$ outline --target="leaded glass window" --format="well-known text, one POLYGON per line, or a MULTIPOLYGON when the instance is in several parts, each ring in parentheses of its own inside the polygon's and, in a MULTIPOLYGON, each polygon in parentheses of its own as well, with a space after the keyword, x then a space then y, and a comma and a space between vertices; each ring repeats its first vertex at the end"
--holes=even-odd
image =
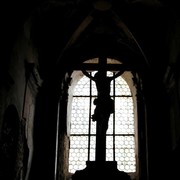
MULTIPOLYGON (((106 161, 117 161, 118 166, 117 168, 121 171, 132 173, 136 172, 135 146, 135 128, 133 104, 133 100, 130 89, 128 85, 124 79, 120 76, 111 82, 111 97, 115 102, 115 112, 110 116, 108 129, 106 135, 106 161)), ((97 96, 97 92, 96 88, 95 83, 85 76, 83 76, 78 82, 74 89, 73 94, 71 117, 70 145, 69 160, 69 172, 73 173, 77 170, 83 170, 86 166, 86 161, 95 161, 96 135, 96 122, 93 122, 90 117, 94 112, 95 104, 94 106, 93 101, 97 96)), ((108 71, 107 75, 111 75, 113 73, 108 71)))

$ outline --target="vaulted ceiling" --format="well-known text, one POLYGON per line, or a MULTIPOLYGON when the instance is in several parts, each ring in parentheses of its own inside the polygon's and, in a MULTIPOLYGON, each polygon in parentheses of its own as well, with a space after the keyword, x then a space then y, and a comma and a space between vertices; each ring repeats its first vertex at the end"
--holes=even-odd
POLYGON ((107 56, 117 58, 128 63, 130 58, 132 62, 132 56, 136 57, 134 63, 138 63, 143 66, 143 62, 160 70, 164 68, 167 60, 168 34, 170 26, 175 16, 178 16, 178 11, 176 11, 176 5, 174 1, 146 0, 53 0, 45 1, 41 0, 37 1, 29 1, 27 0, 22 2, 20 1, 12 2, 5 5, 10 11, 6 12, 5 21, 6 28, 12 28, 13 27, 15 32, 11 33, 12 29, 8 29, 9 35, 12 40, 12 34, 17 33, 19 30, 17 26, 21 24, 29 17, 31 18, 32 26, 31 35, 34 45, 38 49, 40 63, 44 73, 49 69, 59 64, 63 57, 69 65, 70 61, 72 65, 77 63, 77 59, 85 60, 86 59, 96 57, 102 53, 106 53, 107 56))

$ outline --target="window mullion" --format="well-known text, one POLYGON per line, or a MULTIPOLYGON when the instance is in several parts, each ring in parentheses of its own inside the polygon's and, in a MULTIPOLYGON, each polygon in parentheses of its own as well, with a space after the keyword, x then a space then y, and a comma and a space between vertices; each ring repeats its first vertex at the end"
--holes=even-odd
POLYGON ((91 108, 92 100, 92 80, 89 79, 90 83, 90 96, 89 100, 90 98, 89 103, 89 123, 88 138, 88 162, 90 159, 90 141, 91 135, 90 137, 91 131, 91 110, 92 106, 91 108))
MULTIPOLYGON (((113 161, 115 161, 115 115, 113 112, 113 161)), ((113 81, 113 97, 114 103, 115 101, 115 78, 113 81)), ((114 104, 114 111, 115 109, 115 103, 114 104)))

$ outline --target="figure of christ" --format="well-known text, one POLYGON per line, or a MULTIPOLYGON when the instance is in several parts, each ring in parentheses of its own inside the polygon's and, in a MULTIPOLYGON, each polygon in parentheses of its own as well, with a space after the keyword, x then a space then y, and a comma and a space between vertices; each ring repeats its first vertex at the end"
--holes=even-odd
POLYGON ((92 118, 92 121, 96 121, 97 122, 96 141, 96 160, 103 161, 105 161, 106 138, 106 132, 108 128, 108 123, 110 115, 111 114, 114 112, 114 101, 110 96, 110 87, 111 81, 121 75, 125 71, 119 71, 113 76, 107 76, 106 73, 108 73, 104 70, 99 70, 93 77, 91 74, 86 71, 82 71, 86 76, 95 82, 97 90, 97 98, 93 101, 94 105, 96 105, 94 112, 94 113, 91 118, 92 118))

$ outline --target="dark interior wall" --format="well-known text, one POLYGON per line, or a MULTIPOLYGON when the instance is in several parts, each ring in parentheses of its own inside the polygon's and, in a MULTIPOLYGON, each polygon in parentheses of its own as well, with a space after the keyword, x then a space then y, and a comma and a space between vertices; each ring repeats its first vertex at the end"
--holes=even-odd
POLYGON ((57 158, 57 163, 55 176, 57 179, 58 180, 64 180, 68 179, 69 175, 68 169, 69 163, 69 150, 70 138, 68 130, 69 129, 68 125, 69 125, 67 121, 68 117, 68 110, 69 96, 68 91, 70 83, 70 75, 69 73, 65 73, 63 78, 62 78, 60 95, 59 108, 59 112, 58 110, 59 115, 58 122, 58 139, 57 158))
MULTIPOLYGON (((9 21, 4 24, 2 29, 6 31, 3 34, 2 42, 4 42, 4 45, 2 49, 1 58, 0 65, 1 63, 1 76, 0 83, 1 81, 0 92, 0 138, 1 140, 2 132, 6 130, 3 127, 4 120, 3 117, 6 110, 11 104, 16 108, 18 116, 18 130, 17 151, 17 155, 15 171, 11 179, 25 178, 28 164, 28 162, 30 163, 29 155, 32 151, 32 128, 34 109, 35 98, 38 84, 37 86, 36 78, 33 77, 34 75, 32 63, 36 64, 36 60, 37 56, 36 52, 32 49, 32 44, 29 38, 29 23, 23 24, 20 25, 17 21, 16 16, 11 19, 9 13, 5 19, 9 21)), ((16 121, 15 116, 12 121, 16 121)), ((3 177, 4 180, 7 177, 3 177)))
POLYGON ((167 94, 164 88, 164 84, 163 84, 162 80, 158 79, 156 75, 152 74, 146 80, 143 87, 144 87, 145 98, 146 112, 146 118, 147 136, 148 166, 149 178, 152 179, 159 177, 160 178, 164 177, 165 174, 160 173, 167 168, 168 156, 170 152, 171 148, 171 141, 169 115, 167 94))
POLYGON ((50 72, 49 76, 43 80, 42 86, 40 87, 37 95, 35 111, 34 122, 34 132, 33 136, 34 142, 34 148, 32 161, 32 165, 30 171, 29 179, 41 178, 48 179, 55 179, 53 178, 62 179, 66 179, 68 172, 67 173, 68 165, 68 156, 69 138, 67 135, 67 124, 66 120, 67 116, 67 99, 68 95, 67 91, 69 83, 68 79, 65 74, 64 69, 60 70, 60 72, 53 72, 55 73, 50 72))
POLYGON ((44 82, 37 95, 35 111, 34 124, 33 138, 34 142, 34 149, 33 154, 32 165, 30 173, 30 179, 39 178, 53 179, 54 174, 55 156, 56 134, 57 112, 57 97, 54 96, 55 92, 56 93, 51 82, 44 82))
POLYGON ((18 153, 23 153, 18 150, 19 130, 19 116, 17 112, 17 110, 15 106, 11 104, 11 105, 8 106, 4 114, 3 119, 3 124, 1 132, 0 147, 0 178, 3 179, 9 179, 7 180, 13 179, 16 175, 16 173, 15 169, 18 168, 16 161, 17 161, 18 153))
POLYGON ((164 77, 165 88, 167 93, 169 112, 170 123, 169 128, 170 126, 171 147, 170 160, 171 166, 168 168, 171 170, 171 174, 172 178, 178 176, 179 169, 179 165, 177 165, 180 159, 180 155, 179 151, 180 143, 179 141, 180 137, 180 110, 179 112, 180 106, 180 83, 180 75, 179 71, 180 63, 179 55, 180 51, 180 44, 179 37, 180 37, 179 28, 180 28, 179 17, 177 13, 170 27, 170 32, 168 37, 169 47, 169 63, 166 70, 165 79, 164 77))
POLYGON ((168 63, 166 78, 165 77, 166 87, 169 95, 170 101, 170 112, 171 120, 172 135, 172 146, 176 146, 175 145, 178 140, 180 136, 180 129, 179 122, 180 114, 179 116, 180 98, 180 88, 179 84, 180 78, 179 69, 180 61, 179 56, 180 58, 180 32, 179 34, 180 27, 180 23, 178 19, 176 19, 175 18, 174 23, 171 27, 171 30, 169 36, 169 65, 168 63))

